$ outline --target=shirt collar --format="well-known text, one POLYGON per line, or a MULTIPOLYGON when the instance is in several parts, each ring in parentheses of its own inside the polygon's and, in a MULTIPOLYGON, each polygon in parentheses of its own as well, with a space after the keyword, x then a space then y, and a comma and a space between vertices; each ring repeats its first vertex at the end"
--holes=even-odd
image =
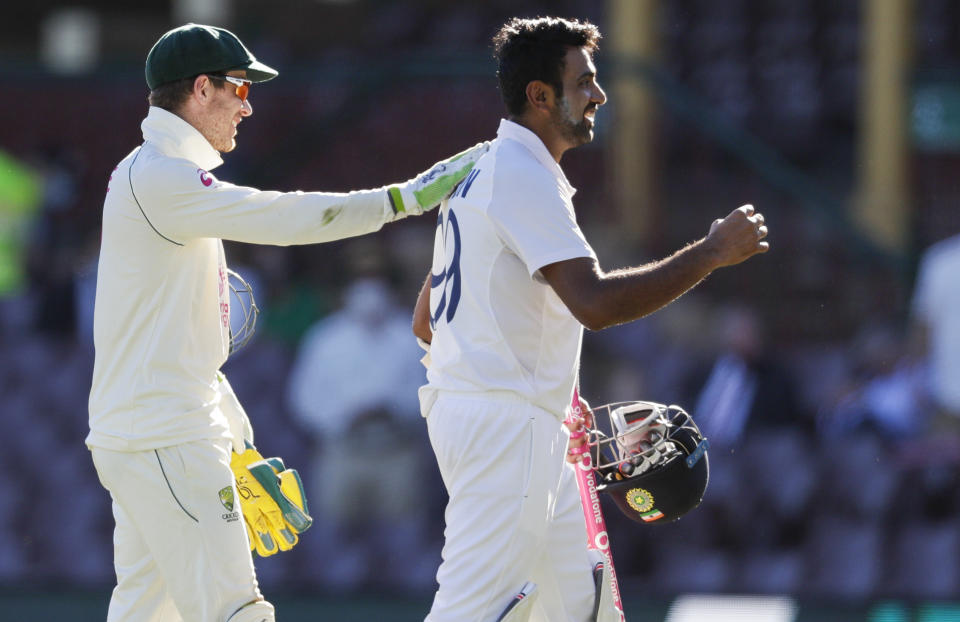
POLYGON ((151 106, 146 117, 141 124, 144 140, 152 143, 167 156, 189 159, 203 169, 210 171, 224 162, 219 154, 199 131, 180 117, 162 108, 151 106))
POLYGON ((572 197, 576 190, 568 181, 562 169, 550 153, 541 139, 534 132, 515 122, 502 118, 497 132, 498 138, 512 139, 524 145, 541 164, 555 176, 562 187, 566 189, 572 197))

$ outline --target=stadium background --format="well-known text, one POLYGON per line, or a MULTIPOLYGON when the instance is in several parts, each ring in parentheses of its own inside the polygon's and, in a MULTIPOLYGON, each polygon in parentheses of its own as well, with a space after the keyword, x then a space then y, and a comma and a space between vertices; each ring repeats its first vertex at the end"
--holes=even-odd
MULTIPOLYGON (((629 619, 682 620, 683 594, 729 595, 743 620, 755 609, 764 620, 960 620, 960 526, 957 446, 931 430, 915 386, 896 384, 890 403, 903 404, 897 426, 879 416, 850 419, 848 405, 870 387, 910 365, 910 302, 918 259, 928 246, 960 231, 958 172, 960 165, 960 6, 948 0, 655 0, 463 2, 346 0, 75 2, 36 1, 6 7, 0 30, 0 552, 0 620, 103 619, 112 579, 109 499, 98 483, 83 442, 92 352, 90 320, 102 198, 111 169, 140 140, 139 123, 146 110, 143 58, 161 32, 189 20, 228 26, 281 77, 250 92, 256 114, 240 127, 239 148, 216 173, 222 179, 264 188, 342 191, 408 178, 438 158, 493 135, 501 112, 488 39, 508 16, 550 14, 589 18, 606 34, 597 62, 611 101, 599 114, 596 142, 565 156, 564 167, 576 188, 579 220, 606 268, 656 258, 705 233, 707 223, 745 201, 759 206, 772 226, 772 253, 714 276, 667 311, 632 325, 585 336, 583 393, 594 402, 637 398, 696 405, 704 369, 722 349, 724 318, 743 310, 761 327, 766 361, 781 372, 776 398, 747 421, 743 432, 712 450, 712 482, 702 507, 675 525, 639 528, 607 509, 629 619), (754 602, 739 595, 789 598, 754 602)), ((433 218, 405 221, 366 239, 289 250, 228 244, 228 260, 255 281, 262 314, 255 342, 228 364, 228 372, 253 421, 261 449, 298 466, 308 463, 316 444, 288 411, 286 376, 307 327, 338 309, 345 286, 362 273, 382 273, 401 308, 411 308, 431 254, 433 218)), ((385 578, 404 574, 403 562, 372 559, 348 588, 327 579, 325 547, 311 544, 257 563, 265 593, 279 608, 281 619, 418 620, 430 606, 430 582, 385 578)), ((408 482, 427 493, 425 523, 431 536, 419 562, 431 568, 439 558, 444 493, 434 472, 408 482)), ((375 458, 389 468, 389 452, 375 458)))

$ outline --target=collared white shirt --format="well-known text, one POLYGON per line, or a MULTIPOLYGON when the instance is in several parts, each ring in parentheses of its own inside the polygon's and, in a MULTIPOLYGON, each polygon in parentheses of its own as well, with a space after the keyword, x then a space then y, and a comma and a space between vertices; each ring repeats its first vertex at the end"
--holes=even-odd
POLYGON ((209 171, 223 162, 217 152, 199 132, 180 117, 153 106, 142 124, 144 143, 121 161, 112 173, 105 200, 94 319, 95 364, 89 402, 90 432, 87 445, 122 451, 136 451, 228 435, 226 420, 217 407, 220 397, 216 373, 227 358, 229 339, 229 291, 222 239, 276 245, 316 243, 376 231, 394 216, 384 189, 343 194, 263 191, 219 181, 209 171))
POLYGON ((427 386, 420 390, 425 413, 436 391, 480 392, 499 391, 514 393, 562 418, 572 394, 580 355, 582 327, 539 272, 543 266, 563 260, 596 256, 577 225, 572 199, 575 191, 541 140, 531 131, 510 121, 502 119, 495 142, 449 199, 441 205, 435 242, 430 307, 433 336, 427 386))

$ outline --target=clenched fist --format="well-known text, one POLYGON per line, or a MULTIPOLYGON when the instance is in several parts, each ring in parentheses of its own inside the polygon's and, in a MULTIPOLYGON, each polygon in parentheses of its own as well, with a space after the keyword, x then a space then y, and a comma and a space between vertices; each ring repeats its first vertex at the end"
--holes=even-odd
POLYGON ((752 256, 769 250, 769 242, 765 241, 768 231, 764 216, 751 205, 744 205, 734 210, 726 217, 713 222, 705 241, 713 251, 718 267, 734 265, 742 262, 752 256))

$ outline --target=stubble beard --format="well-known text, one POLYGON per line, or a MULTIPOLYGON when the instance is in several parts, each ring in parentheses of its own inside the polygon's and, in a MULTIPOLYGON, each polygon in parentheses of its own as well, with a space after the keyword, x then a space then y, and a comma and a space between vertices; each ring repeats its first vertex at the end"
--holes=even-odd
POLYGON ((210 141, 216 150, 222 153, 227 153, 234 150, 236 146, 236 142, 233 134, 234 128, 231 122, 224 128, 217 128, 214 130, 215 134, 215 139, 210 141))
POLYGON ((553 118, 554 123, 565 140, 574 146, 579 146, 591 142, 593 138, 592 128, 583 114, 586 110, 586 108, 581 113, 579 119, 572 113, 569 102, 564 96, 558 100, 559 106, 554 109, 553 118))
POLYGON ((236 145, 233 122, 233 114, 228 118, 226 116, 232 112, 227 108, 221 107, 212 111, 210 116, 206 118, 205 122, 201 128, 198 128, 207 140, 215 150, 221 153, 227 153, 235 149, 236 145))
POLYGON ((211 146, 217 151, 221 153, 226 153, 232 151, 237 144, 232 136, 232 125, 228 128, 221 127, 217 124, 209 124, 201 128, 198 128, 211 146))

